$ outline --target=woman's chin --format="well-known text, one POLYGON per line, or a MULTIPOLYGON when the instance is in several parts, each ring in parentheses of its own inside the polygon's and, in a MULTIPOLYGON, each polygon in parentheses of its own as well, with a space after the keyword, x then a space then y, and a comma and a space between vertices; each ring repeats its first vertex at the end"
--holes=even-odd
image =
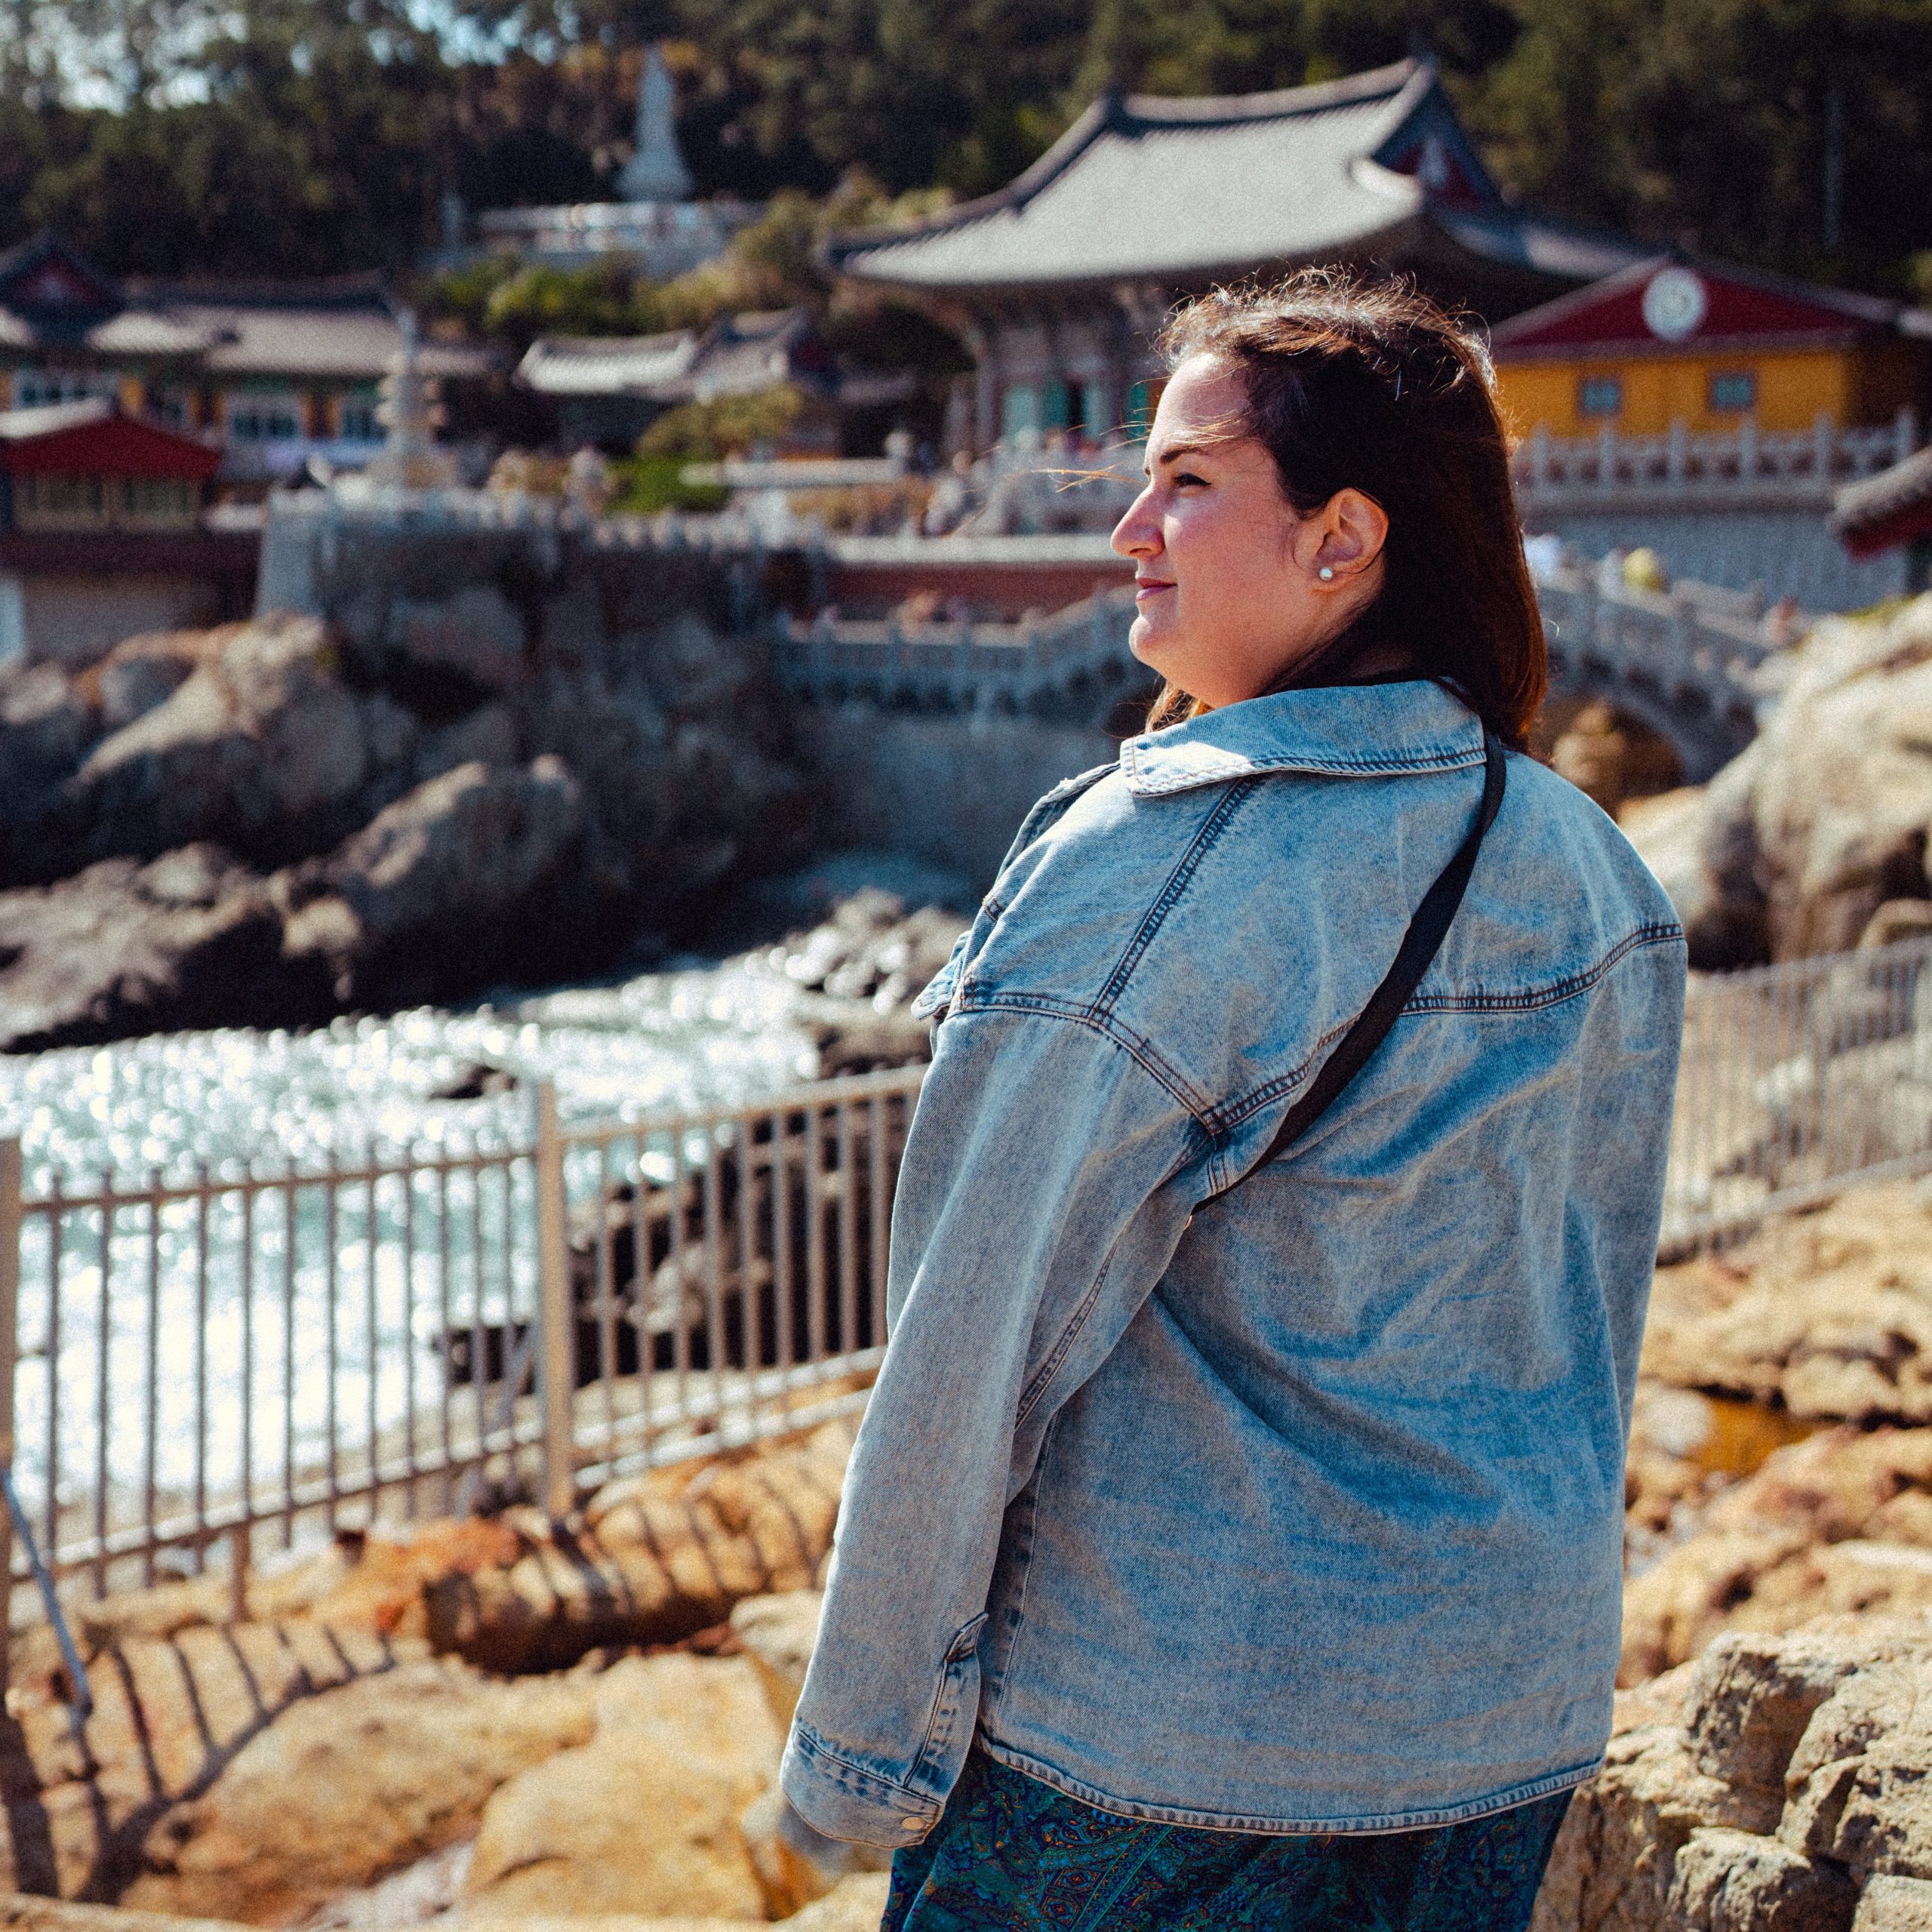
POLYGON ((1140 661, 1165 676, 1172 676, 1168 667, 1174 653, 1176 641, 1168 628, 1143 614, 1137 616, 1131 628, 1128 641, 1130 652, 1140 661))

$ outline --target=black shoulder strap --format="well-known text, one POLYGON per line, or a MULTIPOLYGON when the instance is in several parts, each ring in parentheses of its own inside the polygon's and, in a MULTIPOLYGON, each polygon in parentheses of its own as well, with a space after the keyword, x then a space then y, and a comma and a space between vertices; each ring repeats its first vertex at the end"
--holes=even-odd
POLYGON ((1265 1155, 1244 1173, 1209 1198, 1217 1198, 1286 1152, 1339 1096, 1376 1051, 1420 984, 1440 948, 1461 903, 1484 838, 1500 808, 1507 780, 1502 745, 1484 729, 1485 779, 1478 814, 1463 844, 1429 888, 1413 918, 1392 968, 1343 1038, 1325 1060, 1304 1094, 1287 1112, 1265 1155))

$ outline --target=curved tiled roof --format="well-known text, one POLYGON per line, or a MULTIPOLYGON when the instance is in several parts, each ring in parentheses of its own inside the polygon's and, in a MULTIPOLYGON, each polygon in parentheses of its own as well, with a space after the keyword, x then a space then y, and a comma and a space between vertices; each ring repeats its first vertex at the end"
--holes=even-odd
POLYGON ((933 291, 1148 278, 1186 279, 1364 250, 1414 219, 1426 198, 1419 180, 1378 165, 1374 158, 1436 88, 1433 68, 1412 60, 1334 83, 1254 95, 1185 99, 1103 94, 1040 160, 1006 189, 903 230, 836 236, 827 251, 832 265, 856 278, 933 291))

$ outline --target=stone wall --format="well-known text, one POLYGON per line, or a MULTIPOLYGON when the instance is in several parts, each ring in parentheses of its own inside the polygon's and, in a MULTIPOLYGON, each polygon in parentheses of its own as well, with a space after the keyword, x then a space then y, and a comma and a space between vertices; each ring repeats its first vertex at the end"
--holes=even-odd
POLYGON ((1831 612, 1862 608, 1904 592, 1906 588, 1906 554, 1903 548, 1863 561, 1854 560, 1827 531, 1822 506, 1785 510, 1702 510, 1661 505, 1585 513, 1532 514, 1528 525, 1534 532, 1553 534, 1584 557, 1597 557, 1614 549, 1652 548, 1673 577, 1742 591, 1758 584, 1773 600, 1789 595, 1807 610, 1831 612))
POLYGON ((1116 743, 1098 728, 1002 715, 928 715, 884 712, 863 706, 803 712, 795 722, 800 752, 819 776, 828 837, 837 844, 901 854, 959 872, 982 888, 989 884, 1028 808, 1061 779, 1116 757, 1116 743))

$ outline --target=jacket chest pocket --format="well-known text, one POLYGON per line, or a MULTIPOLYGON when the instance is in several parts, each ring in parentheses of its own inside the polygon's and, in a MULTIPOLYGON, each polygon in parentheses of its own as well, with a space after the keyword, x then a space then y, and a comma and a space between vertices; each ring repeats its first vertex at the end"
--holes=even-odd
POLYGON ((952 1749, 963 1718, 969 1726, 977 1717, 980 1674, 977 1653, 978 1639, 988 1620, 989 1612, 983 1612, 958 1631, 948 1647, 924 1743, 912 1770, 913 1780, 938 1780, 949 1790, 962 1755, 952 1749))

